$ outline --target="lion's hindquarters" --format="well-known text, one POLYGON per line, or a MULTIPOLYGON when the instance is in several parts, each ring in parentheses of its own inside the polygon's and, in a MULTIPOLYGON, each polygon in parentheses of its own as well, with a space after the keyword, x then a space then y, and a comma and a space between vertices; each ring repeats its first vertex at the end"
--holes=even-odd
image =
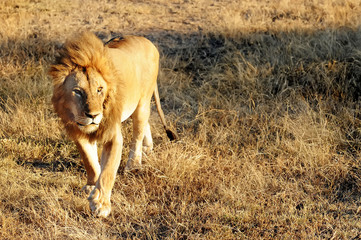
POLYGON ((148 121, 150 112, 150 102, 156 85, 159 63, 159 53, 153 44, 147 39, 140 37, 128 37, 118 43, 111 48, 108 50, 115 68, 119 74, 119 87, 117 95, 122 98, 119 102, 119 106, 121 110, 121 120, 124 121, 127 117, 132 116, 133 124, 133 138, 128 161, 126 166, 126 170, 130 170, 141 166, 143 143, 148 151, 152 148, 153 142, 151 138, 151 134, 148 121))

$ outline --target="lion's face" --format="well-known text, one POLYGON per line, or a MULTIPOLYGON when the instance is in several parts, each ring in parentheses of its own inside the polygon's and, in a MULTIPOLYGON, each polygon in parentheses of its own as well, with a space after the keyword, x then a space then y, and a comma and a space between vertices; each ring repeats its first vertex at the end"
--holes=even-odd
POLYGON ((103 118, 103 109, 104 101, 108 91, 106 83, 99 72, 95 69, 91 68, 80 68, 75 70, 67 76, 64 83, 65 97, 67 100, 66 108, 69 115, 69 119, 75 124, 76 124, 81 131, 88 134, 97 130, 103 118))

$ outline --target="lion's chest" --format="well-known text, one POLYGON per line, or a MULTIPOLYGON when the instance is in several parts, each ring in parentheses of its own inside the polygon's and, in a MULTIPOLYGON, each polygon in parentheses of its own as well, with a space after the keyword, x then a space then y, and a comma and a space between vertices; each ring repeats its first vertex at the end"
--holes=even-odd
POLYGON ((136 108, 136 105, 132 106, 127 106, 122 108, 121 117, 121 122, 125 121, 127 119, 132 115, 136 108))

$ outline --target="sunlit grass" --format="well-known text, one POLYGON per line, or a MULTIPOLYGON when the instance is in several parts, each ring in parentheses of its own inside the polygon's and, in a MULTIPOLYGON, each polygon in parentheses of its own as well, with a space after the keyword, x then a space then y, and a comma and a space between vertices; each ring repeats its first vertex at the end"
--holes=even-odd
POLYGON ((0 1, 0 116, 0 239, 284 239, 357 239, 361 233, 360 211, 361 167, 360 157, 361 132, 359 99, 361 90, 361 39, 360 20, 361 4, 357 0, 339 1, 240 1, 165 1, 67 1, 0 1), (85 173, 75 146, 65 135, 50 102, 52 91, 51 82, 47 75, 48 68, 65 39, 85 29, 92 31, 104 40, 120 33, 146 36, 157 45, 161 53, 161 67, 158 81, 162 105, 168 121, 179 132, 180 140, 174 143, 168 142, 156 113, 151 114, 151 125, 155 143, 154 152, 144 157, 144 170, 136 175, 123 174, 131 133, 131 123, 124 123, 125 148, 112 196, 112 214, 106 219, 98 219, 91 215, 85 193, 80 191, 85 182, 85 173))

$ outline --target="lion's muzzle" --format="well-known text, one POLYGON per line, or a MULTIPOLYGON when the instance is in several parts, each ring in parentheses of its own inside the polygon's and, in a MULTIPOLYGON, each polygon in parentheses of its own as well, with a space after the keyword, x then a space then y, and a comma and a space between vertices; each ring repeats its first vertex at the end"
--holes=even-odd
POLYGON ((91 132, 95 131, 98 128, 101 121, 103 117, 103 114, 101 113, 96 114, 84 113, 84 116, 78 116, 75 121, 79 128, 81 130, 88 133, 91 132))

